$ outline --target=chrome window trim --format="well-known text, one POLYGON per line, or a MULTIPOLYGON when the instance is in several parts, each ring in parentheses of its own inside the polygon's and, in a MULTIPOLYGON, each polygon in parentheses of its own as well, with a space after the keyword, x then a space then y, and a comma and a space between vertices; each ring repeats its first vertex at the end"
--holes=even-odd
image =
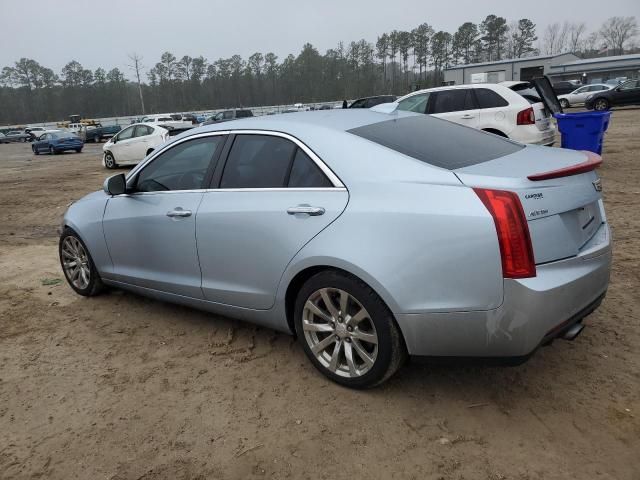
MULTIPOLYGON (((269 135, 284 138, 294 143, 305 152, 327 177, 335 188, 345 188, 345 186, 336 174, 305 144, 294 136, 286 133, 270 130, 244 129, 242 130, 225 130, 204 132, 188 136, 176 141, 171 141, 165 144, 160 148, 154 151, 147 159, 142 161, 130 171, 126 177, 127 182, 137 174, 158 156, 169 149, 174 147, 186 141, 199 138, 222 135, 237 134, 269 135)), ((246 191, 252 189, 237 189, 246 191)), ((269 191, 274 189, 265 189, 269 191)))
POLYGON ((219 192, 223 193, 234 192, 313 192, 345 192, 348 190, 344 187, 296 187, 292 188, 282 187, 276 187, 272 188, 222 188, 204 189, 182 190, 153 191, 151 192, 136 192, 127 194, 115 195, 112 197, 128 197, 152 195, 163 194, 205 193, 219 192))

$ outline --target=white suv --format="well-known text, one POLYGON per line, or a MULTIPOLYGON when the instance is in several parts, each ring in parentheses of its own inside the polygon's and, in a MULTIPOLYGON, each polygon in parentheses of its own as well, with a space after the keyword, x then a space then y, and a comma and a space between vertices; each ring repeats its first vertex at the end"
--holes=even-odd
POLYGON ((553 145, 555 133, 549 114, 533 86, 526 82, 504 82, 500 84, 476 84, 448 86, 422 90, 411 93, 397 100, 397 109, 428 114, 460 124, 492 133, 524 143, 544 145, 553 145))

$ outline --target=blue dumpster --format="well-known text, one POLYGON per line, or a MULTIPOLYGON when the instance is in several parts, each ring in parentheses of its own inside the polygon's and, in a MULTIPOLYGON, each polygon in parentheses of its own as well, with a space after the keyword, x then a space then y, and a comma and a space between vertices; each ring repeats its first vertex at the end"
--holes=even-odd
POLYGON ((588 112, 566 113, 554 113, 554 116, 557 120, 559 130, 561 134, 561 144, 562 148, 591 151, 600 155, 602 150, 604 135, 609 125, 611 111, 590 111, 588 112))

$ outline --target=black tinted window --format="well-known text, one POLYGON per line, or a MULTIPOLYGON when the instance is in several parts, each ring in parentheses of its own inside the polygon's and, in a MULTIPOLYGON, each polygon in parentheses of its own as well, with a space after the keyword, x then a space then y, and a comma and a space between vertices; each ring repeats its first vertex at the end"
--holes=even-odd
POLYGON ((236 113, 236 118, 243 118, 252 117, 253 115, 251 111, 249 110, 238 110, 236 113))
POLYGON ((331 187, 333 186, 320 169, 299 147, 298 147, 294 160, 290 175, 288 186, 294 188, 331 187))
POLYGON ((489 89, 485 88, 479 88, 475 90, 477 102, 480 109, 501 107, 508 106, 508 102, 501 96, 495 92, 489 89))
POLYGON ((432 105, 429 112, 434 114, 468 110, 474 108, 473 101, 470 89, 453 89, 451 90, 440 91, 432 93, 431 98, 432 105))
MULTIPOLYGON (((398 152, 435 166, 451 170, 481 163, 519 151, 523 146, 494 135, 488 135, 480 131, 461 126, 427 115, 417 115, 408 117, 376 123, 349 130, 348 132, 362 137, 398 152)), ((390 161, 395 160, 390 155, 390 161)))
POLYGON ((279 137, 263 135, 237 135, 228 157, 220 184, 220 188, 273 188, 284 187, 293 155, 297 146, 290 141, 279 137))
POLYGON ((142 170, 139 175, 136 184, 136 191, 146 192, 174 190, 189 190, 203 188, 203 183, 208 168, 216 150, 222 141, 223 136, 213 136, 184 142, 161 154, 142 170))
POLYGON ((365 108, 365 101, 364 99, 360 99, 353 102, 349 107, 350 108, 365 108))

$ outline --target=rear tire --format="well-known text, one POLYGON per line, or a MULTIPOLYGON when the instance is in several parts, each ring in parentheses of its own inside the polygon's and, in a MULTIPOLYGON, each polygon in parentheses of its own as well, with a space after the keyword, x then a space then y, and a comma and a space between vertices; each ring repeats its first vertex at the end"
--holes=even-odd
POLYGON ((101 140, 100 136, 95 136, 94 135, 93 140, 96 143, 100 143, 100 139, 101 140))
POLYGON ((560 99, 560 104, 563 109, 571 107, 567 99, 560 99))
POLYGON ((302 287, 297 295, 294 312, 294 322, 297 335, 309 360, 324 375, 335 382, 351 388, 361 389, 373 387, 382 383, 392 376, 406 359, 406 348, 400 331, 391 312, 382 300, 370 287, 360 280, 343 272, 327 270, 312 276, 302 287))
POLYGON ((56 150, 51 146, 49 146, 49 154, 52 155, 57 154, 56 150))
POLYGON ((109 169, 113 169, 117 168, 117 164, 113 155, 111 152, 106 152, 104 156, 104 159, 105 167, 109 169))
POLYGON ((74 150, 78 153, 81 153, 82 152, 82 148, 78 148, 80 149, 76 149, 74 150))
POLYGON ((59 245, 59 255, 61 266, 67 281, 72 289, 81 296, 96 296, 104 290, 104 284, 103 284, 87 247, 77 234, 71 228, 65 227, 60 238, 59 245))
POLYGON ((608 100, 604 98, 599 98, 595 100, 594 105, 594 110, 599 111, 604 111, 609 109, 610 105, 608 100))
POLYGON ((34 154, 35 155, 39 155, 39 152, 37 148, 36 149, 34 145, 32 145, 32 150, 34 154))

